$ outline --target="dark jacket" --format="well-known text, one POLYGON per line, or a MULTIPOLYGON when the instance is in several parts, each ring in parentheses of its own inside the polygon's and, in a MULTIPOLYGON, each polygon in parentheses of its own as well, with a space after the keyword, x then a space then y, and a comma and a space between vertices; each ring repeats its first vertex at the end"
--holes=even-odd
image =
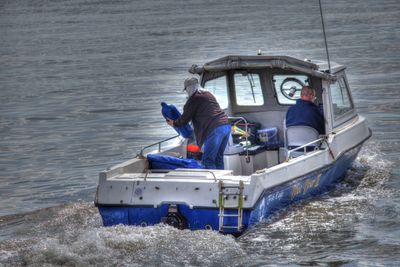
POLYGON ((223 125, 228 124, 228 118, 226 114, 222 111, 216 99, 210 92, 206 91, 198 91, 189 98, 184 106, 182 116, 178 119, 174 121, 174 126, 181 126, 191 121, 193 122, 194 131, 197 143, 200 146, 202 146, 205 140, 212 130, 219 126, 223 125))
POLYGON ((325 128, 324 119, 323 115, 318 107, 314 103, 300 99, 298 99, 295 105, 290 107, 287 112, 286 117, 286 126, 304 125, 312 127, 317 130, 321 134, 325 134, 325 128))

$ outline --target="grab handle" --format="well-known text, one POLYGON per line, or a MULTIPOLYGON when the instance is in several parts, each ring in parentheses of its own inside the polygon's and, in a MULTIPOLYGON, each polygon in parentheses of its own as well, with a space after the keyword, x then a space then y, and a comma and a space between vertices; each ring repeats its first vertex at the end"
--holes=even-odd
POLYGON ((238 122, 243 121, 245 124, 245 128, 246 136, 245 134, 246 142, 245 141, 246 146, 244 148, 246 152, 246 163, 249 163, 250 161, 250 159, 248 151, 248 125, 247 120, 243 117, 228 117, 228 120, 238 120, 235 124, 238 122))

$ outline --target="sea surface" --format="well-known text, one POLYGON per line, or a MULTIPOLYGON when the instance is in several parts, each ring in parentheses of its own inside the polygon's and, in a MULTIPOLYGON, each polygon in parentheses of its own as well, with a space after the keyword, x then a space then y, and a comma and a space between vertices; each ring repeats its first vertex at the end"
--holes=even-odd
POLYGON ((286 0, 220 1, 170 0, 157 1, 115 0, 0 0, 0 266, 335 266, 400 266, 400 14, 400 0, 354 0, 322 1, 329 50, 331 60, 345 65, 358 112, 367 119, 374 135, 365 145, 343 182, 334 190, 315 199, 299 203, 285 210, 270 222, 259 225, 238 239, 209 231, 183 231, 160 225, 146 228, 126 226, 102 227, 101 218, 93 203, 99 171, 133 157, 141 147, 175 134, 160 115, 160 102, 164 101, 182 107, 185 101, 182 85, 191 64, 201 64, 229 54, 255 55, 260 48, 264 54, 287 55, 313 59, 326 59, 318 1, 286 0))

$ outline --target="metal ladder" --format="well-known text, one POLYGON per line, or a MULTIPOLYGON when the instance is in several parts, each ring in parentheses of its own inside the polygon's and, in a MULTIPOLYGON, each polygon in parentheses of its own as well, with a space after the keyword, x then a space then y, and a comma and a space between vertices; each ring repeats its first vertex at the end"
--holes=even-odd
POLYGON ((220 179, 219 184, 219 230, 221 233, 225 229, 237 229, 237 231, 241 231, 242 227, 243 211, 243 187, 244 189, 243 181, 239 181, 239 185, 228 185, 226 187, 220 179), (231 207, 225 207, 225 201, 230 197, 228 196, 237 197, 237 206, 231 207), (227 217, 237 217, 237 225, 225 225, 223 219, 227 217), (238 212, 234 214, 225 214, 225 208, 230 209, 234 209, 238 212), (225 189, 236 189, 236 192, 225 192, 225 189))

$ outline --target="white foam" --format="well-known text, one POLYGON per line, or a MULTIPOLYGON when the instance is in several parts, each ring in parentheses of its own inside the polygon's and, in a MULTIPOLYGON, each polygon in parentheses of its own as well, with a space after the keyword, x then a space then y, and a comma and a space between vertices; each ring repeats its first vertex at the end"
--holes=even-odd
POLYGON ((98 221, 98 211, 90 202, 71 205, 50 211, 54 213, 49 220, 44 221, 31 230, 39 235, 29 243, 25 243, 12 241, 15 245, 9 244, 1 254, 2 262, 18 263, 34 266, 58 265, 75 266, 87 266, 91 265, 106 266, 114 265, 143 266, 152 266, 156 265, 170 266, 183 265, 188 266, 211 265, 222 265, 233 260, 241 260, 246 254, 232 236, 222 235, 215 231, 198 231, 180 230, 164 225, 158 225, 146 227, 119 225, 111 227, 103 227, 98 221))

